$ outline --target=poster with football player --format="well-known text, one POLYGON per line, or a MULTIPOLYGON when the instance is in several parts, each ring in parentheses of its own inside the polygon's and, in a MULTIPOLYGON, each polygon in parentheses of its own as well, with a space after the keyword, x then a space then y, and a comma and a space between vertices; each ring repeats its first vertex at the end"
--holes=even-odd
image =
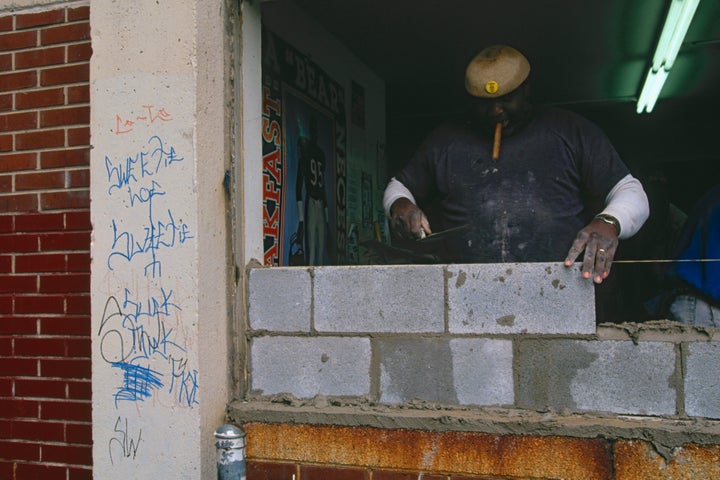
POLYGON ((317 65, 274 33, 264 28, 263 33, 263 88, 263 175, 264 189, 263 208, 264 264, 281 266, 294 265, 330 265, 344 262, 346 253, 346 173, 346 115, 343 89, 317 65))
POLYGON ((332 189, 335 183, 334 154, 334 121, 329 114, 288 88, 284 91, 285 149, 287 161, 287 178, 292 180, 286 185, 288 204, 284 210, 285 224, 290 230, 290 236, 285 239, 285 249, 291 249, 294 242, 304 254, 304 260, 301 264, 299 257, 289 263, 314 266, 333 264, 335 219, 331 212, 335 212, 335 201, 332 189), (288 203, 294 201, 295 209, 288 203), (292 225, 297 225, 293 235, 292 225))

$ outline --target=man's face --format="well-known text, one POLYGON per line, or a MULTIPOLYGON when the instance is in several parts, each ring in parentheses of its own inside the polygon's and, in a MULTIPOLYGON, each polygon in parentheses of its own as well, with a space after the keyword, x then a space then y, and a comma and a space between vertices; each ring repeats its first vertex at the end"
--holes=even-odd
POLYGON ((529 98, 529 86, 524 84, 512 92, 499 98, 490 98, 470 97, 473 103, 472 110, 473 117, 478 121, 483 132, 489 135, 493 134, 496 123, 502 123, 503 127, 503 135, 510 135, 516 131, 526 123, 530 119, 532 107, 529 98))

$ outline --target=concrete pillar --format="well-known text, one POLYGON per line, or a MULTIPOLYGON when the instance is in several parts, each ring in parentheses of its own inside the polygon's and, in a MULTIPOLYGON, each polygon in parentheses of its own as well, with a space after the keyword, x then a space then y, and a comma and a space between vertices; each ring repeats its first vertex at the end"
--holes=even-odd
POLYGON ((92 259, 93 409, 94 477, 106 479, 213 478, 215 470, 214 430, 224 422, 225 408, 230 395, 229 284, 228 200, 223 189, 223 174, 231 166, 230 33, 234 17, 223 0, 167 0, 126 2, 91 0, 91 22, 93 54, 91 64, 91 193, 93 230, 92 259))

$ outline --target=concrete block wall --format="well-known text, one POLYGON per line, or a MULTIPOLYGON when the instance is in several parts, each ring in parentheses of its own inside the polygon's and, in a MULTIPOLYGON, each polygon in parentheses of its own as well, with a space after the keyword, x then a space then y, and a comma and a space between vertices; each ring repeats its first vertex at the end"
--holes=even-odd
POLYGON ((719 345, 709 333, 698 335, 677 334, 677 328, 660 329, 639 339, 617 328, 595 326, 594 286, 579 275, 578 266, 566 268, 560 264, 462 265, 255 268, 248 270, 248 325, 250 394, 258 397, 287 394, 303 400, 318 397, 355 397, 376 403, 401 404, 419 400, 457 406, 492 406, 523 409, 639 415, 719 418, 717 370, 719 345))
POLYGON ((89 61, 91 54, 88 2, 48 2, 53 6, 20 8, 6 8, 8 2, 0 2, 0 479, 88 479, 92 477, 90 318, 90 284, 89 115, 89 61))

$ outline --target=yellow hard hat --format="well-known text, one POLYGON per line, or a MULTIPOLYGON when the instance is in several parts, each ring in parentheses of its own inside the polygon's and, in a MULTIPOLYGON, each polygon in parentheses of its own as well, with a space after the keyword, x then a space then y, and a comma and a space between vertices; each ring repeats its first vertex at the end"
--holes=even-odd
POLYGON ((525 56, 513 47, 502 45, 495 45, 484 49, 475 56, 466 68, 465 85, 467 92, 476 97, 489 98, 499 97, 510 93, 520 86, 528 77, 530 70, 530 65, 525 56))

